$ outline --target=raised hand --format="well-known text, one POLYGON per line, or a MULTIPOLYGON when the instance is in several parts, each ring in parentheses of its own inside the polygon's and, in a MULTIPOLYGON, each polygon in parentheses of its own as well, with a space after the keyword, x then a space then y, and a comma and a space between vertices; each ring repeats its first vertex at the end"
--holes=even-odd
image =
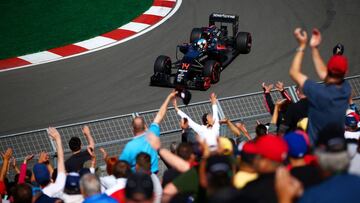
POLYGON ((217 97, 215 93, 211 93, 210 96, 210 100, 212 104, 216 104, 217 100, 217 97))
POLYGON ((33 159, 34 155, 35 154, 29 154, 31 155, 27 155, 24 160, 25 165, 28 161, 29 161, 33 159))
POLYGON ((322 40, 321 34, 319 30, 316 28, 314 28, 312 32, 312 36, 310 40, 310 46, 313 48, 315 48, 319 46, 322 40))
POLYGON ((56 128, 50 127, 47 129, 47 131, 50 137, 56 141, 60 139, 61 139, 61 138, 60 134, 56 128))
POLYGON ((294 35, 300 46, 301 46, 305 47, 307 43, 308 39, 306 31, 305 31, 300 28, 296 28, 294 32, 294 35))
POLYGON ((284 91, 284 83, 280 81, 277 81, 276 85, 275 83, 275 88, 279 91, 284 91))
POLYGON ((6 148, 8 149, 4 152, 6 153, 1 153, 1 156, 3 160, 5 160, 9 161, 11 158, 13 154, 13 152, 12 148, 6 148))
POLYGON ((106 150, 105 149, 101 147, 100 149, 99 147, 99 149, 103 156, 103 158, 105 161, 108 157, 108 154, 106 150))
POLYGON ((178 93, 176 90, 172 90, 172 91, 168 96, 170 99, 175 98, 178 93))
POLYGON ((265 94, 266 93, 270 93, 270 92, 273 88, 273 84, 266 85, 265 81, 264 83, 263 81, 262 86, 265 94))
POLYGON ((90 135, 91 133, 90 134, 90 130, 89 126, 85 125, 82 130, 83 134, 86 135, 90 135))

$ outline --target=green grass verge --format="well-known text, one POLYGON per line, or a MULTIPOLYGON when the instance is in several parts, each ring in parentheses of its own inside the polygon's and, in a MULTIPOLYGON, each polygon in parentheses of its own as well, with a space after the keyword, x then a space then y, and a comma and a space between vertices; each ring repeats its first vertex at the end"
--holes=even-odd
POLYGON ((148 9, 152 4, 153 0, 5 0, 0 2, 0 59, 1 59, 33 53, 81 41, 107 32, 113 30, 130 21, 148 9))

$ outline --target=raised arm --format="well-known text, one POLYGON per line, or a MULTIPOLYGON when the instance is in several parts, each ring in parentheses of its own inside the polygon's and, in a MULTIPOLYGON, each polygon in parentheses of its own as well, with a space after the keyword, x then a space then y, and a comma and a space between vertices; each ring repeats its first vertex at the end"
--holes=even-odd
POLYGON ((57 168, 58 174, 61 173, 65 173, 64 156, 63 148, 61 140, 61 137, 59 133, 55 128, 51 127, 48 128, 48 133, 51 138, 55 141, 57 153, 57 168))
POLYGON ((212 105, 213 117, 215 123, 218 122, 219 122, 218 108, 217 103, 217 97, 215 93, 211 93, 210 96, 210 100, 212 105))
POLYGON ((202 131, 202 129, 201 125, 200 125, 196 123, 187 115, 178 108, 176 98, 173 99, 173 104, 174 108, 178 115, 182 118, 186 118, 188 121, 189 126, 196 132, 198 133, 202 131))
POLYGON ((4 152, 6 153, 1 153, 1 158, 2 156, 3 161, 0 173, 0 181, 4 181, 5 178, 7 173, 10 160, 12 156, 13 152, 12 148, 6 148, 8 149, 4 152))
POLYGON ((294 32, 295 37, 297 40, 299 44, 299 46, 296 51, 296 53, 289 71, 290 76, 295 83, 302 88, 303 88, 304 84, 307 79, 307 76, 302 73, 301 70, 301 64, 304 56, 304 52, 306 47, 307 39, 307 34, 306 32, 301 30, 301 28, 296 28, 294 32))
POLYGON ((61 137, 59 133, 55 128, 49 127, 48 129, 48 133, 50 137, 54 140, 56 144, 57 156, 57 170, 58 174, 54 183, 43 189, 44 194, 48 195, 48 196, 52 197, 63 190, 65 186, 66 178, 64 160, 64 154, 62 144, 61 137))
POLYGON ((270 84, 266 85, 265 81, 264 83, 263 81, 262 86, 264 93, 264 101, 266 108, 271 115, 273 114, 274 110, 274 103, 272 97, 270 93, 273 87, 273 84, 270 84))
POLYGON ((155 135, 151 133, 148 133, 147 135, 147 139, 149 143, 152 147, 153 149, 157 150, 162 159, 164 159, 166 162, 168 164, 173 168, 182 173, 185 172, 190 169, 190 167, 189 163, 178 156, 174 154, 168 150, 164 148, 161 148, 161 145, 160 138, 155 135))
POLYGON ((31 155, 27 155, 24 160, 23 164, 21 166, 20 175, 19 173, 18 183, 20 184, 25 182, 26 174, 27 166, 27 162, 31 160, 34 156, 32 153, 31 155))
POLYGON ((292 102, 292 100, 288 93, 287 92, 284 87, 284 83, 282 81, 278 81, 275 85, 276 89, 281 93, 282 97, 290 102, 292 102))
POLYGON ((221 119, 220 123, 225 124, 227 125, 231 132, 237 136, 240 136, 241 134, 241 133, 240 129, 235 126, 230 120, 231 119, 226 118, 222 120, 221 119))
POLYGON ((155 123, 160 124, 166 114, 169 102, 176 96, 177 93, 174 89, 167 97, 160 108, 158 112, 153 121, 155 123))
POLYGON ((86 139, 88 143, 88 147, 86 148, 92 148, 94 151, 95 147, 95 143, 93 138, 91 134, 91 132, 89 126, 85 125, 82 130, 83 133, 86 138, 86 139))
POLYGON ((320 44, 322 39, 321 34, 319 30, 315 28, 312 32, 312 36, 310 41, 310 45, 312 49, 312 53, 313 63, 314 63, 316 72, 318 76, 321 80, 324 80, 328 73, 327 70, 327 68, 322 58, 321 57, 318 47, 320 44))

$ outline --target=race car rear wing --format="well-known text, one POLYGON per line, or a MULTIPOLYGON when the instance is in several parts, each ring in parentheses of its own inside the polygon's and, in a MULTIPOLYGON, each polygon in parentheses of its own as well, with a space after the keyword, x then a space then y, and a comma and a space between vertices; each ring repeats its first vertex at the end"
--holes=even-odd
POLYGON ((209 17, 209 26, 215 25, 216 22, 224 23, 228 23, 232 24, 233 36, 236 36, 238 29, 239 20, 239 16, 230 14, 216 13, 211 13, 209 17))

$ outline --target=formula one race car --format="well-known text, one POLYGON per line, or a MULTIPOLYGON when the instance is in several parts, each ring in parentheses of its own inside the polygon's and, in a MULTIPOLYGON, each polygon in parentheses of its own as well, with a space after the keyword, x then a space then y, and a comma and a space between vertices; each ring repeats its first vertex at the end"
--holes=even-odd
POLYGON ((239 54, 247 54, 251 51, 252 39, 251 34, 247 32, 238 32, 238 16, 233 15, 213 13, 209 17, 209 27, 193 28, 190 35, 190 43, 186 43, 177 46, 176 53, 176 62, 172 63, 170 57, 162 55, 158 56, 154 64, 154 73, 151 77, 150 85, 157 86, 181 88, 201 90, 207 90, 212 84, 217 83, 220 79, 220 72, 239 54), (178 59, 178 50, 183 53, 182 59, 178 59), (228 28, 230 28, 232 32, 229 34, 228 28), (177 71, 172 71, 174 69, 177 71))

